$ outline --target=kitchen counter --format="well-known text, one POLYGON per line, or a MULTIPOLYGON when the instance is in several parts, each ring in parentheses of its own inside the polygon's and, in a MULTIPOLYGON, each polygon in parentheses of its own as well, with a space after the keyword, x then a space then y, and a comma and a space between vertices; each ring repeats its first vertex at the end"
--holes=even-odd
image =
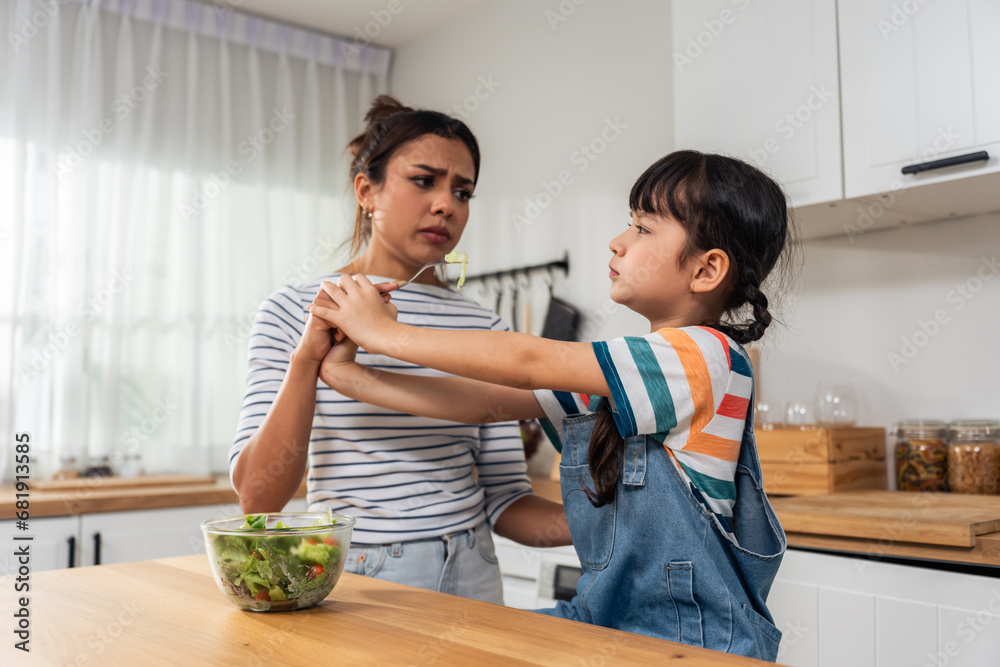
MULTIPOLYGON (((424 590, 345 573, 329 597, 315 608, 285 613, 242 612, 218 591, 204 554, 167 559, 38 573, 30 577, 30 664, 91 666, 102 665, 312 665, 329 662, 340 665, 408 664, 471 665, 662 664, 673 659, 710 667, 764 665, 769 663, 424 590)), ((9 628, 17 604, 12 590, 0 597, 0 613, 9 628)))
MULTIPOLYGON (((82 489, 59 491, 30 489, 30 514, 34 518, 75 515, 99 512, 143 510, 214 504, 221 505, 234 505, 238 503, 238 497, 227 476, 219 476, 208 482, 193 484, 166 484, 121 488, 110 488, 102 484, 102 478, 89 478, 82 489)), ((556 502, 561 502, 559 482, 544 478, 532 478, 532 485, 536 494, 556 502)), ((0 520, 15 518, 15 488, 10 485, 2 485, 0 489, 0 520)), ((304 479, 294 498, 306 497, 306 487, 304 479)))
MULTIPOLYGON (((120 478, 93 478, 81 479, 82 488, 70 490, 40 490, 34 487, 29 491, 30 513, 33 518, 74 515, 101 512, 143 510, 215 504, 220 505, 238 505, 238 497, 227 476, 221 476, 191 484, 150 484, 143 486, 120 487, 105 483, 106 479, 121 482, 120 478)), ((9 484, 0 487, 0 520, 15 518, 15 488, 9 484)), ((304 498, 307 492, 304 479, 294 498, 304 498)), ((154 482, 156 477, 136 478, 138 484, 145 481, 154 482)))

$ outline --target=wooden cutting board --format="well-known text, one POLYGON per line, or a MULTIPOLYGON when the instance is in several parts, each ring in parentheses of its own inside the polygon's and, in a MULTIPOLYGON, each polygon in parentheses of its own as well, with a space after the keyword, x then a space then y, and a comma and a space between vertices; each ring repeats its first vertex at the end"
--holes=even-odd
POLYGON ((176 474, 177 475, 153 475, 130 478, 114 477, 92 477, 63 480, 35 481, 30 483, 32 489, 40 491, 72 491, 84 489, 91 490, 101 489, 108 490, 186 485, 215 484, 215 478, 208 476, 201 476, 176 474))
POLYGON ((788 532, 951 546, 974 547, 976 535, 1000 531, 1000 496, 942 493, 928 493, 873 490, 769 499, 784 529, 788 532))

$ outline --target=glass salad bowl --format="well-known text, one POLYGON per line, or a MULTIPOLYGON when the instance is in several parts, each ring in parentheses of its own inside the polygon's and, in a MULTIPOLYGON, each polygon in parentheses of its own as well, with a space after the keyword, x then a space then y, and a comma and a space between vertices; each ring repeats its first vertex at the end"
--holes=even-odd
POLYGON ((296 512, 235 516, 208 520, 201 523, 207 553, 214 577, 221 591, 240 608, 252 611, 290 611, 315 605, 327 597, 342 574, 355 520, 350 516, 317 512, 296 512))

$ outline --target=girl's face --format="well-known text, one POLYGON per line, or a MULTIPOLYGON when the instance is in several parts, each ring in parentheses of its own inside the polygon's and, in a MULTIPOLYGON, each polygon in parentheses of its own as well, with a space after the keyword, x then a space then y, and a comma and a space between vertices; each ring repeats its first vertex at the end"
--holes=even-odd
POLYGON ((653 323, 669 320, 683 313, 690 294, 693 278, 689 260, 681 264, 680 259, 688 241, 687 231, 673 218, 659 215, 633 212, 629 227, 610 242, 609 247, 614 255, 609 264, 611 282, 610 295, 613 300, 648 318, 653 323))
POLYGON ((444 138, 428 133, 400 147, 387 164, 385 181, 380 185, 371 184, 362 174, 358 176, 364 181, 356 184, 356 193, 362 206, 373 213, 370 250, 394 265, 406 268, 416 268, 441 259, 457 245, 468 220, 470 199, 473 193, 474 164, 470 151, 461 140, 444 138))

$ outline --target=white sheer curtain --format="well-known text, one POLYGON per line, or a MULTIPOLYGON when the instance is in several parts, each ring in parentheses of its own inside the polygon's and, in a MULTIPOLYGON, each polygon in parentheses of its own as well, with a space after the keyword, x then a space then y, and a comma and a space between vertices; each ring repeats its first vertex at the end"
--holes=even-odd
POLYGON ((300 282, 336 266, 338 245, 349 235, 351 220, 343 150, 373 96, 385 90, 390 53, 232 12, 228 7, 175 0, 0 0, 0 35, 6 36, 0 56, 0 431, 9 459, 14 433, 29 431, 40 467, 52 471, 62 456, 73 455, 81 465, 96 456, 139 452, 147 472, 206 472, 224 469, 243 391, 249 327, 258 303, 281 284, 300 282))

